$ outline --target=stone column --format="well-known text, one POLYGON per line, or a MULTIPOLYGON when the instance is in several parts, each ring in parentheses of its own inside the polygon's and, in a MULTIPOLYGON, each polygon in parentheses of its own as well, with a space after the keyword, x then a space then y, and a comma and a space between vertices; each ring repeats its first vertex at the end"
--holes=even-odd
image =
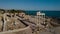
POLYGON ((6 15, 4 14, 3 18, 4 16, 4 21, 3 25, 4 23, 3 27, 3 31, 4 31, 8 30, 6 28, 6 22, 5 18, 6 20, 6 15))

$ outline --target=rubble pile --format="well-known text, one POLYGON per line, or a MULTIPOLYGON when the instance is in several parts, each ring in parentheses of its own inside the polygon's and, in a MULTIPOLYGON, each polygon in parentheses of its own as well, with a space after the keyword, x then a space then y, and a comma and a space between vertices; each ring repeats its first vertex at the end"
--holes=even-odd
MULTIPOLYGON (((58 26, 54 26, 56 24, 55 22, 57 22, 57 20, 56 21, 54 19, 47 17, 44 18, 40 16, 30 16, 30 15, 25 15, 25 13, 4 13, 4 14, 0 14, 0 32, 5 32, 5 31, 12 31, 12 30, 21 29, 22 28, 22 29, 28 26, 31 28, 32 31, 31 30, 32 34, 54 34, 54 33, 57 33, 56 31, 57 31, 57 28, 54 27, 57 27, 60 26, 60 24, 57 24, 58 26), (54 21, 55 21, 55 22, 54 21), (54 28, 55 28, 55 29, 54 28)), ((27 31, 26 32, 27 32, 27 31)))

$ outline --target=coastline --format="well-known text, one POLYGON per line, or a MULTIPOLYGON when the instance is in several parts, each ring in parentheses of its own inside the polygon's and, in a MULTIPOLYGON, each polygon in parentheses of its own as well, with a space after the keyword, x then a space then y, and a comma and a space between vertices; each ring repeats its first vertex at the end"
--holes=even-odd
POLYGON ((39 15, 34 15, 33 13, 27 12, 30 13, 30 14, 27 14, 24 11, 19 12, 20 10, 19 11, 16 11, 16 10, 9 10, 9 12, 3 12, 3 11, 1 12, 0 16, 2 19, 0 19, 0 22, 2 20, 1 24, 0 25, 2 26, 0 27, 0 30, 2 33, 3 31, 15 30, 15 29, 20 29, 20 28, 23 28, 27 26, 30 26, 31 30, 32 30, 31 33, 33 32, 33 33, 41 33, 41 32, 46 32, 47 31, 47 32, 50 32, 51 34, 52 30, 51 29, 53 29, 54 30, 55 27, 59 27, 60 26, 60 19, 58 18, 46 16, 44 13, 41 14, 40 12, 40 16, 39 15), (44 15, 45 17, 42 16, 44 15), (2 29, 2 27, 4 28, 2 29), (31 15, 30 14, 31 14, 31 15), (2 20, 3 19, 3 20, 2 20), (4 21, 4 22, 3 21, 4 21), (2 24, 2 25, 1 25, 2 24), (2 29, 2 30, 1 29, 2 29), (51 32, 50 31, 51 31, 51 32))

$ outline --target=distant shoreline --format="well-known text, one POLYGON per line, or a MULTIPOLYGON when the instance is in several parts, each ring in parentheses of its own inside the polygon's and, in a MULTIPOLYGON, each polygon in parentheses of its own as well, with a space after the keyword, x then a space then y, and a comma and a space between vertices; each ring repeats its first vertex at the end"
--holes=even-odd
POLYGON ((21 10, 9 9, 11 10, 0 9, 0 13, 2 11, 12 12, 10 11, 15 12, 13 11, 18 12, 24 12, 26 14, 35 16, 38 11, 43 12, 47 15, 45 16, 56 18, 60 18, 60 11, 52 11, 48 10, 50 11, 46 10, 40 10, 42 11, 38 10, 34 11, 35 10, 21 10))
MULTIPOLYGON (((50 17, 59 18, 60 18, 60 11, 40 11, 43 12, 47 15, 46 16, 50 17)), ((25 11, 26 14, 33 15, 35 16, 38 11, 25 11)))

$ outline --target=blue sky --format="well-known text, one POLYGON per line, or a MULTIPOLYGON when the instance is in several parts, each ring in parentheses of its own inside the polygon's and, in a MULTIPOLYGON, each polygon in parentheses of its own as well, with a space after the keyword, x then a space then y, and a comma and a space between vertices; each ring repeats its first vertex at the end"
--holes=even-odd
POLYGON ((29 10, 60 10, 60 0, 0 0, 0 8, 7 9, 16 9, 29 10))

